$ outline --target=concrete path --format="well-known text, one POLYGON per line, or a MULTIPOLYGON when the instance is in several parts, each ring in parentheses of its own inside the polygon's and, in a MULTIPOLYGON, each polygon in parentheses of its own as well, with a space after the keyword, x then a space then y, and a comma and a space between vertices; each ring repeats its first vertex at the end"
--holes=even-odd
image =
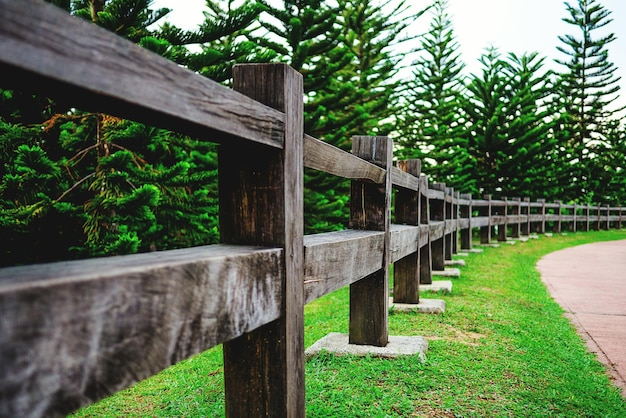
POLYGON ((587 342, 588 346, 608 368, 612 378, 617 386, 622 389, 622 393, 626 398, 626 240, 588 244, 570 248, 552 253, 544 257, 538 262, 537 267, 553 298, 566 310, 566 314, 577 328, 579 333, 587 342))

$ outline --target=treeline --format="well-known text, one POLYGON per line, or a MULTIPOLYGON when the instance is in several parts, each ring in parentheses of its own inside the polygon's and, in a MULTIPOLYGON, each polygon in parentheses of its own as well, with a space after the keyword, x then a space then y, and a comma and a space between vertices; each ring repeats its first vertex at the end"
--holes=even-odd
MULTIPOLYGON (((432 181, 439 181, 479 196, 484 190, 496 195, 542 197, 575 202, 622 203, 626 200, 624 161, 626 139, 615 103, 620 90, 607 48, 614 35, 595 36, 610 20, 610 12, 595 0, 580 0, 565 7, 563 19, 571 25, 572 33, 561 36, 562 73, 546 70, 546 59, 533 52, 518 55, 487 48, 480 60, 482 71, 467 77, 445 0, 434 0, 428 8, 417 10, 408 1, 386 2, 364 0, 259 2, 207 1, 204 22, 191 31, 163 21, 170 10, 153 8, 151 0, 48 0, 75 16, 107 29, 204 76, 229 86, 233 64, 255 62, 286 62, 304 75, 305 96, 305 132, 347 150, 353 135, 391 135, 402 158, 421 158, 432 181), (419 36, 408 36, 416 20, 430 19, 429 32, 419 36)), ((219 236, 217 217, 217 151, 210 138, 191 138, 110 115, 83 111, 61 101, 0 86, 0 158, 0 265, 38 262, 179 248, 218 242, 219 236)), ((349 182, 317 171, 305 171, 305 213, 307 233, 343 229, 347 224, 349 182)))

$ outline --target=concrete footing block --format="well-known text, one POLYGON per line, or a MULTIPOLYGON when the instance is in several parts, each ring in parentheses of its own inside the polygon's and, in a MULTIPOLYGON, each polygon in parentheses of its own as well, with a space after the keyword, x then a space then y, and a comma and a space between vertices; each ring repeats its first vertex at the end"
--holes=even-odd
POLYGON ((420 298, 418 304, 398 303, 394 302, 393 298, 390 298, 390 305, 393 309, 393 311, 404 312, 426 313, 433 314, 440 314, 445 312, 446 305, 444 300, 438 299, 432 299, 420 298))
POLYGON ((539 239, 539 235, 535 234, 531 234, 533 235, 529 235, 528 238, 531 239, 539 239))
POLYGON ((467 252, 470 253, 483 253, 484 251, 483 249, 479 248, 471 248, 473 249, 468 249, 467 252))
POLYGON ((492 248, 499 248, 500 246, 501 245, 497 243, 481 244, 483 243, 479 244, 481 247, 492 248))
POLYGON ((460 277, 461 273, 459 269, 457 268, 447 268, 443 270, 437 270, 439 271, 434 270, 431 272, 432 276, 445 277, 460 277))
POLYGON ((466 266, 466 264, 465 260, 460 260, 456 259, 454 260, 445 260, 444 264, 446 265, 444 266, 457 266, 462 267, 466 266))
POLYGON ((467 257, 469 256, 469 252, 466 252, 469 250, 464 250, 463 252, 459 252, 455 255, 457 256, 462 257, 467 257))
POLYGON ((545 235, 543 236, 548 237, 552 237, 553 235, 553 234, 548 232, 543 234, 545 235))
POLYGON ((349 338, 348 334, 334 333, 330 333, 305 350, 305 356, 309 357, 323 352, 327 352, 339 355, 346 355, 369 356, 389 358, 394 358, 402 356, 419 356, 421 361, 425 361, 428 347, 428 343, 425 338, 418 336, 389 336, 389 342, 385 347, 381 347, 366 345, 349 344, 349 338))
POLYGON ((440 281, 434 281, 430 284, 420 284, 419 287, 420 292, 433 292, 452 293, 452 281, 446 280, 442 280, 440 281))
POLYGON ((500 241, 500 244, 509 245, 516 245, 517 243, 517 241, 515 240, 508 239, 505 241, 500 241))

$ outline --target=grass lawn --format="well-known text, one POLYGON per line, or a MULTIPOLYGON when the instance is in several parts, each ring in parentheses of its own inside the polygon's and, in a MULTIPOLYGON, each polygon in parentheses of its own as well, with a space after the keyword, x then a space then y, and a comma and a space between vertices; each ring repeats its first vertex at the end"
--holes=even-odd
MULTIPOLYGON (((470 254, 459 278, 453 279, 452 294, 422 294, 427 297, 446 300, 446 313, 440 315, 390 312, 390 335, 416 335, 425 337, 429 343, 426 363, 421 363, 416 356, 393 359, 338 357, 325 353, 306 360, 306 403, 308 417, 593 417, 626 417, 626 401, 611 383, 603 365, 594 358, 563 314, 563 310, 551 299, 535 268, 536 262, 544 255, 557 250, 590 242, 626 239, 625 231, 602 231, 545 237, 511 246, 488 248, 482 254, 470 254)), ((97 416, 218 417, 224 415, 223 373, 221 345, 172 367, 128 389, 76 413, 74 417, 93 417, 97 416)), ((348 333, 349 291, 345 288, 305 306, 305 343, 307 347, 330 332, 348 333)))

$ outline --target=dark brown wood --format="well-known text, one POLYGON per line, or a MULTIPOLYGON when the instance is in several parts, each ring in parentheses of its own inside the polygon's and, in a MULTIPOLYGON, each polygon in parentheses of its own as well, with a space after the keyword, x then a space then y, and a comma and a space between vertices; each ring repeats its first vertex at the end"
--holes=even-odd
POLYGON ((329 173, 338 176, 351 179, 367 180, 376 183, 384 183, 386 176, 386 172, 379 167, 357 157, 352 154, 335 147, 330 144, 312 137, 309 135, 304 135, 304 163, 305 167, 329 173))
POLYGON ((546 226, 545 217, 546 213, 545 208, 545 199, 537 199, 537 202, 542 205, 541 206, 539 213, 541 214, 541 220, 539 224, 540 226, 538 233, 543 234, 545 234, 546 230, 546 226))
POLYGON ((233 417, 275 416, 305 417, 304 378, 304 334, 303 317, 304 295, 303 216, 303 98, 302 75, 284 64, 253 64, 234 66, 234 88, 246 95, 285 113, 285 134, 283 150, 251 144, 244 148, 230 144, 223 144, 219 150, 220 235, 223 242, 232 243, 283 247, 285 260, 281 317, 276 321, 224 344, 224 362, 226 405, 226 415, 233 417))
POLYGON ((507 233, 508 225, 507 218, 508 212, 508 198, 503 196, 504 204, 497 207, 496 210, 497 214, 504 217, 504 222, 499 225, 497 229, 498 235, 498 242, 507 242, 507 233))
MULTIPOLYGON (((394 263, 394 286, 393 299, 395 303, 419 304, 419 265, 420 267, 419 256, 420 252, 416 247, 416 251, 410 254, 398 261, 394 263)), ((414 190, 407 188, 401 188, 395 193, 394 222, 398 224, 415 225, 419 225, 420 202, 418 188, 414 190)), ((398 169, 414 178, 417 185, 421 171, 421 161, 417 159, 412 160, 398 161, 398 169)))
MULTIPOLYGON (((429 202, 430 206, 430 211, 431 221, 436 222, 440 222, 445 221, 446 217, 445 206, 445 183, 435 183, 431 186, 431 190, 436 190, 441 192, 441 199, 435 199, 431 198, 429 202)), ((438 237, 433 234, 431 229, 431 249, 432 269, 436 271, 441 271, 445 269, 445 236, 438 237)), ((436 196, 436 194, 431 194, 431 196, 436 196)), ((444 236, 445 234, 445 224, 444 226, 444 236)))
POLYGON ((460 237, 461 241, 460 243, 462 251, 472 249, 472 224, 471 220, 472 214, 472 194, 461 194, 460 199, 466 200, 467 204, 460 205, 460 216, 461 220, 467 219, 467 227, 463 227, 460 232, 460 237))
POLYGON ((511 214, 518 217, 517 221, 511 223, 511 237, 515 239, 521 237, 520 230, 521 230, 520 225, 520 206, 521 198, 515 197, 511 199, 513 202, 511 206, 511 214))
POLYGON ((430 215, 429 192, 428 181, 426 176, 421 176, 419 186, 420 211, 419 212, 419 222, 421 229, 428 228, 428 234, 420 233, 420 253, 419 257, 420 265, 420 284, 432 284, 432 258, 430 232, 429 224, 430 222, 430 215), (428 241, 425 243, 421 242, 424 240, 428 241))
POLYGON ((481 244, 490 244, 491 240, 491 209, 491 195, 484 195, 483 198, 487 201, 487 205, 480 207, 479 211, 480 217, 488 217, 489 223, 485 226, 481 226, 480 231, 480 238, 481 244))
POLYGON ((390 235, 391 172, 393 143, 388 137, 371 137, 353 136, 352 153, 386 170, 387 174, 386 182, 382 185, 353 181, 351 183, 350 210, 350 228, 380 231, 385 231, 385 241, 380 270, 350 285, 350 309, 349 342, 353 344, 384 346, 388 343, 388 321, 389 291, 388 287, 390 235))
POLYGON ((282 147, 284 130, 283 115, 279 111, 269 108, 155 54, 109 31, 70 15, 59 8, 39 0, 0 0, 0 14, 4 21, 0 28, 0 70, 5 88, 14 88, 48 95, 85 110, 94 110, 146 123, 214 142, 231 142, 236 137, 276 147, 282 147))
POLYGON ((454 223, 455 227, 452 239, 452 254, 458 254, 460 226, 459 219, 460 206, 459 203, 460 196, 460 192, 456 191, 454 193, 454 197, 452 210, 454 223))
POLYGON ((521 231, 522 236, 530 236, 530 198, 523 198, 523 200, 520 207, 520 211, 522 216, 522 221, 520 225, 521 231))
MULTIPOLYGON (((451 222, 454 218, 453 210, 454 206, 453 201, 454 193, 454 189, 450 187, 446 187, 444 191, 446 196, 444 201, 445 207, 445 217, 448 224, 451 224, 451 222)), ((455 225, 449 225, 451 226, 446 228, 446 233, 444 237, 444 260, 452 260, 453 246, 453 236, 455 232, 455 225)))
POLYGON ((64 416, 79 407, 97 401, 156 373, 179 361, 276 320, 281 315, 282 249, 217 245, 178 250, 0 269, 0 417, 64 416))

